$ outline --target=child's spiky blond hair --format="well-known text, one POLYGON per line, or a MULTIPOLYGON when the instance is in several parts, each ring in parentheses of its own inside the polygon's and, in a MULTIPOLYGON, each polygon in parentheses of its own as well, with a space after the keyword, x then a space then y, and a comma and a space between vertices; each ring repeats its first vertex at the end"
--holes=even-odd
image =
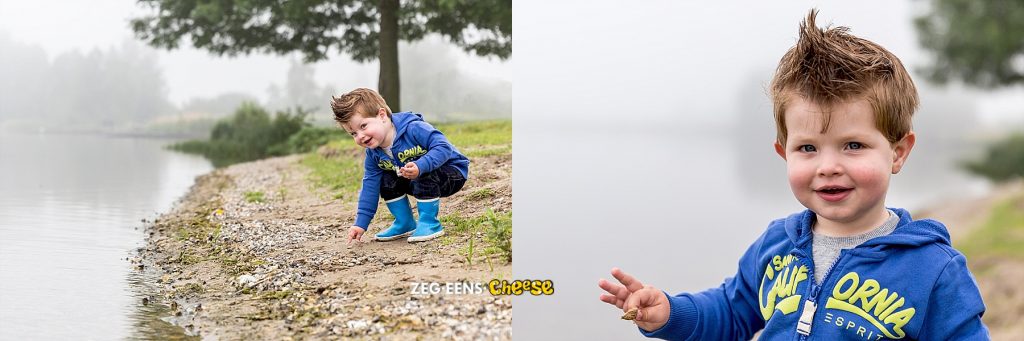
POLYGON ((818 28, 815 23, 817 9, 812 9, 800 25, 799 40, 781 59, 769 89, 777 128, 777 141, 785 147, 787 136, 784 114, 790 99, 796 96, 816 104, 824 109, 822 133, 828 128, 831 117, 830 108, 839 103, 862 98, 869 102, 874 112, 876 126, 891 143, 899 142, 911 129, 911 118, 918 105, 918 95, 914 83, 898 58, 878 44, 849 34, 847 27, 834 27, 818 28))
POLYGON ((358 88, 340 96, 332 97, 331 107, 334 114, 334 119, 338 124, 342 126, 348 122, 355 113, 366 117, 371 117, 376 116, 379 109, 381 108, 385 109, 389 118, 392 113, 385 101, 377 92, 371 89, 363 88, 358 88))

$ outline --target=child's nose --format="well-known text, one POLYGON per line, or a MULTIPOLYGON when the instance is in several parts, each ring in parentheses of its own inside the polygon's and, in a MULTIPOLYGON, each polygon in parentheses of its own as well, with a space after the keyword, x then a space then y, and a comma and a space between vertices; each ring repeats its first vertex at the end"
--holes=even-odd
POLYGON ((817 173, 820 176, 832 176, 842 174, 843 170, 840 160, 836 155, 832 155, 832 153, 821 153, 820 162, 818 166, 817 173))

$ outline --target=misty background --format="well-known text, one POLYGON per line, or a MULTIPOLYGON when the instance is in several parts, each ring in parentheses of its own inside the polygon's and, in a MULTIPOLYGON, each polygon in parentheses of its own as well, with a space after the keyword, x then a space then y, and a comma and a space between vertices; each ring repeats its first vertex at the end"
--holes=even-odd
MULTIPOLYGON (((253 101, 272 111, 300 106, 314 111, 310 120, 319 125, 331 125, 329 98, 357 87, 377 88, 377 62, 357 63, 340 53, 323 62, 304 64, 298 54, 280 56, 251 54, 233 58, 216 56, 187 46, 171 51, 157 50, 135 40, 128 25, 129 18, 146 12, 133 1, 19 1, 0 0, 0 131, 92 131, 137 134, 205 136, 215 120, 228 116, 244 101, 253 101)), ((511 117, 511 61, 471 56, 435 35, 414 43, 401 42, 400 51, 403 108, 422 113, 433 121, 457 121, 511 117)))
POLYGON ((918 44, 912 20, 927 7, 928 1, 788 2, 573 1, 567 2, 516 1, 514 23, 518 34, 514 134, 517 167, 514 181, 516 221, 514 274, 517 279, 553 279, 556 295, 515 297, 513 326, 518 339, 609 340, 644 339, 632 323, 619 319, 623 312, 599 300, 598 279, 611 279, 610 268, 619 267, 646 283, 673 294, 716 287, 735 273, 739 257, 771 221, 805 209, 794 199, 786 179, 785 164, 774 152, 775 126, 766 89, 779 59, 797 40, 798 25, 812 7, 819 8, 818 25, 848 26, 854 35, 877 42, 898 56, 912 73, 922 101, 913 121, 918 141, 902 173, 893 176, 886 205, 914 211, 950 200, 977 197, 991 190, 992 183, 962 171, 957 163, 977 156, 987 144, 1024 128, 1024 89, 1020 86, 984 91, 954 83, 946 86, 931 85, 917 70, 932 58, 918 44))

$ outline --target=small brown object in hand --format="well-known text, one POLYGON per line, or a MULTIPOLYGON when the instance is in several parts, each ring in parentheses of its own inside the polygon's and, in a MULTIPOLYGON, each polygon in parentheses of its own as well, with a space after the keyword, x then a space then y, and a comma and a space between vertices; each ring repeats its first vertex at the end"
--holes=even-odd
POLYGON ((638 308, 634 307, 634 308, 629 309, 621 318, 625 320, 635 320, 636 317, 638 312, 638 308))

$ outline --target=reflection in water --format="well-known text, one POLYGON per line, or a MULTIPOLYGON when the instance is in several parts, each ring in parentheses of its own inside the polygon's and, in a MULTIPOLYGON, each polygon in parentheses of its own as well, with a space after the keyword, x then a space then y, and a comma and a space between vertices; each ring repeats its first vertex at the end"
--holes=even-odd
POLYGON ((177 326, 167 321, 167 317, 174 313, 166 306, 160 303, 160 299, 153 299, 160 290, 153 285, 159 280, 152 271, 140 271, 132 269, 127 272, 126 279, 128 284, 132 291, 132 296, 137 303, 134 308, 130 310, 129 318, 132 322, 131 334, 127 339, 138 340, 200 340, 199 336, 190 336, 184 333, 181 326, 177 326), (147 299, 148 304, 143 304, 143 298, 147 299))
POLYGON ((196 176, 211 170, 209 163, 201 158, 162 150, 165 140, 127 139, 80 135, 23 135, 3 133, 0 137, 0 283, 0 339, 117 339, 121 338, 152 339, 181 338, 181 329, 160 327, 160 307, 143 306, 141 298, 152 293, 146 286, 132 286, 149 280, 140 274, 135 274, 126 260, 132 250, 145 244, 140 220, 168 210, 175 199, 184 194, 196 176))

